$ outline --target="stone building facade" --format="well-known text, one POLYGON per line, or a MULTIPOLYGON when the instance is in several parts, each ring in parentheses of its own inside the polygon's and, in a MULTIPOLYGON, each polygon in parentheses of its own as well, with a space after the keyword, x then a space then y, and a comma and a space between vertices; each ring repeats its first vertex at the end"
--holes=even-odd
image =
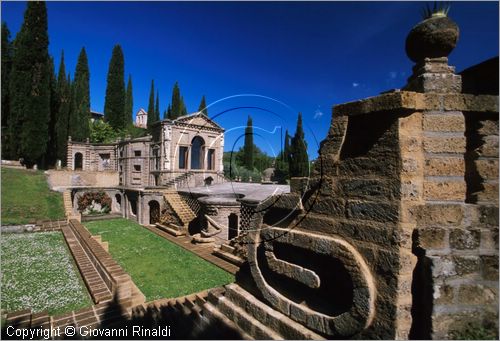
POLYGON ((111 144, 92 144, 88 142, 74 142, 69 138, 67 150, 67 167, 72 170, 97 171, 117 171, 120 179, 119 185, 132 188, 141 188, 174 185, 178 187, 196 186, 215 183, 224 181, 223 172, 223 164, 224 130, 202 113, 195 113, 172 120, 164 120, 155 124, 152 129, 152 135, 134 139, 126 138, 111 144))

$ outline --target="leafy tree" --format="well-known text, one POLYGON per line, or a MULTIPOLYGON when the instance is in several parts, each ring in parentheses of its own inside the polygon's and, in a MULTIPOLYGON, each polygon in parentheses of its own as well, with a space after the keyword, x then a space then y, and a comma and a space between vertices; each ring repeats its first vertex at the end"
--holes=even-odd
POLYGON ((57 113, 56 126, 55 128, 57 141, 56 152, 57 158, 61 160, 65 165, 66 161, 67 144, 69 119, 71 106, 71 86, 69 76, 67 78, 64 57, 64 52, 62 52, 60 65, 59 67, 56 92, 59 99, 59 105, 57 113))
POLYGON ((133 121, 133 95, 132 82, 132 78, 130 74, 129 76, 127 86, 125 102, 125 114, 124 121, 127 125, 132 123, 133 121))
POLYGON ((148 108, 147 113, 148 113, 147 118, 147 126, 148 130, 151 129, 152 124, 155 122, 155 97, 154 84, 154 80, 151 81, 151 86, 149 100, 148 108))
POLYGON ((110 143, 115 141, 120 134, 114 130, 110 124, 101 120, 96 120, 93 122, 89 120, 90 134, 90 141, 93 143, 110 143))
POLYGON ((291 141, 291 147, 289 168, 291 177, 304 177, 308 176, 309 172, 309 161, 307 151, 307 144, 304 137, 304 133, 302 125, 302 117, 301 113, 299 113, 297 122, 297 126, 295 134, 291 141))
POLYGON ((249 170, 253 170, 254 166, 254 154, 253 133, 252 118, 248 115, 247 125, 245 129, 245 137, 243 150, 244 152, 244 158, 243 162, 244 167, 248 169, 249 170))
POLYGON ((12 47, 12 43, 10 39, 10 32, 5 22, 2 22, 1 29, 1 106, 1 120, 2 142, 2 157, 9 160, 11 156, 9 149, 10 142, 9 141, 8 124, 10 120, 10 114, 9 103, 10 99, 9 92, 9 78, 12 66, 12 56, 13 52, 12 47))
POLYGON ((124 57, 122 49, 120 45, 115 45, 113 49, 108 71, 106 92, 104 110, 104 114, 111 126, 116 129, 122 129, 126 127, 127 123, 124 118, 125 102, 124 64, 124 57))
POLYGON ((202 111, 204 115, 208 116, 208 110, 206 104, 205 95, 203 95, 198 109, 198 112, 202 111))
POLYGON ((74 82, 72 88, 73 99, 72 101, 71 114, 69 118, 69 124, 68 135, 70 135, 74 141, 83 141, 90 135, 88 121, 90 118, 90 75, 87 56, 85 48, 82 48, 79 55, 74 76, 74 82))
POLYGON ((43 157, 46 153, 48 136, 48 124, 50 113, 50 78, 48 44, 49 44, 47 14, 45 2, 28 2, 21 28, 15 39, 13 60, 9 86, 10 104, 10 113, 9 132, 10 136, 15 137, 10 139, 10 145, 11 157, 15 158, 21 156, 29 167, 36 162, 43 162, 43 157))

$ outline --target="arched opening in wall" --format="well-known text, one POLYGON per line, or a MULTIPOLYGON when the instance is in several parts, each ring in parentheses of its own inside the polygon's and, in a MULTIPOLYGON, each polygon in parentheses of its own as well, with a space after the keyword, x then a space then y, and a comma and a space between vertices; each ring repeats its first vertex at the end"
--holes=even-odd
POLYGON ((130 205, 131 214, 134 216, 138 215, 137 214, 137 201, 133 199, 129 199, 130 205))
POLYGON ((152 225, 160 221, 160 205, 157 200, 152 200, 148 203, 149 207, 150 217, 150 222, 148 222, 152 225))
POLYGON ((120 194, 116 194, 115 197, 115 211, 120 212, 121 212, 121 196, 120 194))
POLYGON ((351 276, 344 265, 341 259, 336 258, 326 255, 315 253, 313 251, 292 245, 278 242, 273 242, 273 251, 276 258, 299 266, 313 271, 320 279, 320 288, 314 289, 302 283, 287 276, 279 274, 271 270, 265 255, 265 248, 264 244, 260 244, 257 249, 257 257, 263 277, 270 286, 292 301, 303 305, 318 312, 331 316, 338 316, 350 310, 353 304, 354 290, 353 282, 351 276))
POLYGON ((203 169, 203 161, 204 151, 205 141, 199 136, 197 136, 193 138, 191 145, 191 169, 203 169))
POLYGON ((82 170, 83 166, 83 157, 82 153, 78 152, 74 155, 74 170, 82 170))
POLYGON ((228 239, 230 240, 234 238, 238 235, 238 218, 237 214, 233 213, 231 213, 228 217, 228 239))

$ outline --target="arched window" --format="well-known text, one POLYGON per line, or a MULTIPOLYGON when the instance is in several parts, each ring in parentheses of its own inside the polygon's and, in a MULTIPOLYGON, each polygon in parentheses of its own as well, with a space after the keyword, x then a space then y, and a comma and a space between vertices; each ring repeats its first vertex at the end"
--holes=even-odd
POLYGON ((191 169, 203 169, 203 164, 204 148, 205 144, 204 139, 199 136, 197 136, 193 138, 191 145, 191 169))
POLYGON ((82 170, 83 166, 83 157, 82 153, 79 152, 75 154, 74 159, 74 170, 82 170))

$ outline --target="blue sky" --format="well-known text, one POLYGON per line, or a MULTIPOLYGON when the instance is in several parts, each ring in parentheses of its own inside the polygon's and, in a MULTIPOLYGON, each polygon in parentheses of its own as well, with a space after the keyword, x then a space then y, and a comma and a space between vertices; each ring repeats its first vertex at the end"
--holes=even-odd
MULTIPOLYGON (((61 52, 64 48, 66 68, 73 75, 79 50, 84 46, 88 55, 90 71, 91 105, 93 110, 103 112, 107 71, 113 45, 120 44, 124 50, 126 78, 132 74, 134 91, 134 114, 141 107, 147 109, 151 78, 160 90, 160 104, 162 113, 170 101, 173 83, 178 80, 189 112, 196 112, 202 95, 206 95, 207 103, 219 101, 208 109, 210 117, 219 114, 215 120, 227 130, 225 150, 230 150, 236 141, 236 148, 244 142, 237 138, 243 133, 248 114, 252 116, 255 129, 255 143, 270 154, 277 153, 280 148, 280 128, 295 132, 297 113, 302 111, 310 158, 316 158, 319 142, 325 138, 330 124, 332 106, 374 95, 386 90, 403 87, 413 65, 404 52, 405 38, 412 27, 420 21, 420 12, 425 2, 114 2, 48 2, 50 53, 54 56, 57 71, 61 52), (241 94, 254 94, 259 96, 245 96, 241 94)), ((458 71, 497 55, 499 36, 498 2, 453 2, 449 15, 460 27, 459 44, 450 56, 450 62, 458 71)), ((22 23, 26 3, 2 1, 2 20, 6 22, 14 38, 22 23)))

